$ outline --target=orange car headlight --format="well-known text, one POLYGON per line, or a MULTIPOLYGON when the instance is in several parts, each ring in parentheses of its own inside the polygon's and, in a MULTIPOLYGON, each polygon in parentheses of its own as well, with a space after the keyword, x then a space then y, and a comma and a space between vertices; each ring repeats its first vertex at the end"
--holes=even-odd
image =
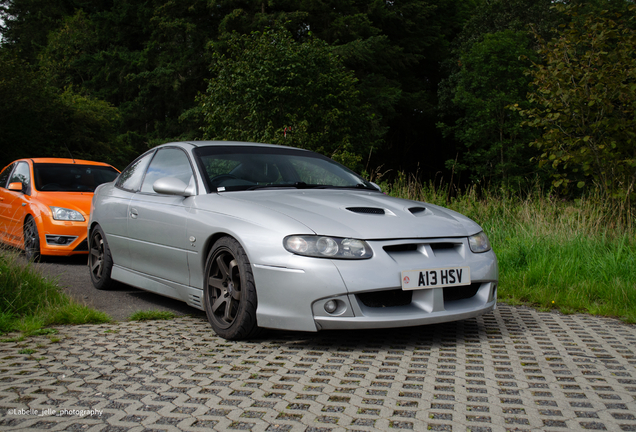
POLYGON ((83 221, 85 220, 81 213, 71 209, 62 208, 58 207, 51 206, 50 208, 52 212, 53 218, 54 220, 69 221, 83 221))

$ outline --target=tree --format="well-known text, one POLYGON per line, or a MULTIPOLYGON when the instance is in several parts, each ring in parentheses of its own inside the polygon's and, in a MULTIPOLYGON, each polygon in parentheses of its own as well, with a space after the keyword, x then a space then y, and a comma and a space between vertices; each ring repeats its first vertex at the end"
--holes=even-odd
POLYGON ((303 43, 296 42, 288 31, 278 28, 246 35, 228 34, 222 38, 225 52, 215 52, 207 92, 198 98, 205 121, 204 132, 206 138, 287 144, 320 152, 352 166, 356 165, 372 146, 377 146, 384 131, 378 124, 378 117, 369 106, 361 103, 356 78, 344 68, 340 59, 326 43, 315 38, 303 43))
POLYGON ((574 183, 580 188, 594 184, 607 198, 629 201, 635 199, 636 164, 636 32, 628 26, 634 24, 634 6, 630 7, 630 19, 612 14, 586 13, 579 16, 577 7, 561 6, 557 8, 575 19, 560 31, 559 37, 546 42, 537 35, 541 48, 539 52, 542 62, 536 63, 530 72, 532 89, 528 96, 534 107, 520 110, 528 118, 527 125, 540 129, 541 136, 532 144, 541 151, 539 162, 552 168, 554 177, 554 186, 569 190, 574 183))
POLYGON ((492 34, 486 34, 482 41, 472 44, 469 51, 459 57, 460 70, 452 77, 454 92, 452 103, 465 114, 453 123, 439 125, 447 135, 453 135, 461 145, 458 158, 447 161, 447 165, 454 167, 456 172, 467 171, 472 181, 498 185, 503 184, 513 187, 524 184, 535 170, 534 165, 530 163, 531 151, 528 145, 533 132, 521 129, 522 116, 506 108, 525 97, 530 79, 523 74, 530 65, 530 60, 534 55, 531 45, 531 37, 525 32, 517 32, 506 30, 492 34))
POLYGON ((481 181, 496 187, 504 183, 513 187, 521 186, 535 177, 536 167, 529 161, 534 151, 527 146, 533 138, 533 132, 521 129, 522 117, 505 109, 506 105, 524 100, 530 78, 524 76, 524 72, 530 65, 535 41, 526 33, 530 24, 543 34, 550 34, 563 18, 551 9, 553 0, 491 0, 480 2, 452 44, 452 54, 443 65, 448 75, 440 82, 438 112, 441 120, 437 125, 447 139, 448 153, 446 163, 460 173, 460 183, 481 181))
POLYGON ((123 148, 114 145, 119 118, 117 110, 105 102, 77 94, 70 87, 61 92, 56 88, 49 85, 41 75, 33 71, 30 65, 7 50, 0 50, 0 98, 3 102, 0 106, 0 165, 4 166, 13 160, 25 157, 71 157, 102 160, 119 165, 125 164, 130 156, 123 148))

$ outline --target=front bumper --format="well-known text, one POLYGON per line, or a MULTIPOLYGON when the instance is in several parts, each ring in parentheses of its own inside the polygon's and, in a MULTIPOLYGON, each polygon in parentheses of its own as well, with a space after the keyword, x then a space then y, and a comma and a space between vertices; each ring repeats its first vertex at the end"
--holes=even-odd
POLYGON ((495 309, 497 284, 493 282, 484 282, 465 288, 465 298, 458 298, 449 294, 449 290, 442 288, 421 290, 407 293, 412 295, 406 304, 391 305, 394 290, 380 291, 375 293, 351 294, 334 299, 325 299, 315 302, 313 306, 314 318, 318 329, 362 329, 407 327, 461 320, 479 316, 495 309), (330 314, 325 311, 324 304, 330 300, 348 302, 351 306, 349 314, 344 308, 341 314, 330 314), (375 298, 389 297, 388 301, 371 303, 363 299, 370 294, 377 294, 375 298))
POLYGON ((496 307, 498 274, 497 260, 493 251, 477 254, 471 252, 466 239, 446 239, 370 241, 375 256, 366 260, 332 260, 294 256, 285 267, 253 265, 258 297, 257 320, 260 327, 307 331, 317 331, 323 329, 359 329, 413 326, 460 320, 488 313, 496 307), (401 290, 401 271, 406 270, 469 266, 472 284, 464 287, 440 288, 405 291, 401 290), (337 308, 324 308, 328 301, 336 302, 337 308))
POLYGON ((66 256, 88 254, 87 229, 87 222, 58 221, 42 218, 41 223, 38 227, 40 239, 40 254, 50 256, 66 256), (64 244, 60 244, 60 238, 68 239, 69 241, 64 244))

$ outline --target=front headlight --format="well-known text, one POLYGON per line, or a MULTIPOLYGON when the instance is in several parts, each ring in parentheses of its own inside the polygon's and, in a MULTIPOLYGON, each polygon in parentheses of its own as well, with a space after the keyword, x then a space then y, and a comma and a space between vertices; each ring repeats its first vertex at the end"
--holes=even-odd
POLYGON ((71 221, 83 221, 85 220, 81 213, 71 209, 62 208, 58 207, 51 206, 50 208, 52 212, 53 218, 54 220, 71 221))
POLYGON ((307 235, 308 236, 295 235, 285 237, 283 244, 286 250, 295 254, 306 256, 315 257, 339 259, 366 259, 371 258, 373 254, 371 249, 367 242, 357 239, 307 235))
POLYGON ((481 253, 489 251, 491 248, 488 238, 484 232, 479 233, 469 237, 469 244, 470 248, 473 253, 481 253))

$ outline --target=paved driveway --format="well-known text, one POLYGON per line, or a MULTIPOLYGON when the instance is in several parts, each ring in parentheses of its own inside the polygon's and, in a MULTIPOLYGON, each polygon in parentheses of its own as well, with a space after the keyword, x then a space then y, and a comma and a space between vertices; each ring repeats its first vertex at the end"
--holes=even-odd
POLYGON ((216 337, 203 317, 178 318, 174 320, 59 327, 59 334, 0 344, 0 430, 135 431, 200 431, 204 430, 311 431, 377 430, 494 431, 636 430, 636 346, 636 328, 614 320, 580 315, 566 316, 501 305, 495 313, 462 322, 409 329, 315 333, 269 332, 257 341, 234 343, 216 337))

